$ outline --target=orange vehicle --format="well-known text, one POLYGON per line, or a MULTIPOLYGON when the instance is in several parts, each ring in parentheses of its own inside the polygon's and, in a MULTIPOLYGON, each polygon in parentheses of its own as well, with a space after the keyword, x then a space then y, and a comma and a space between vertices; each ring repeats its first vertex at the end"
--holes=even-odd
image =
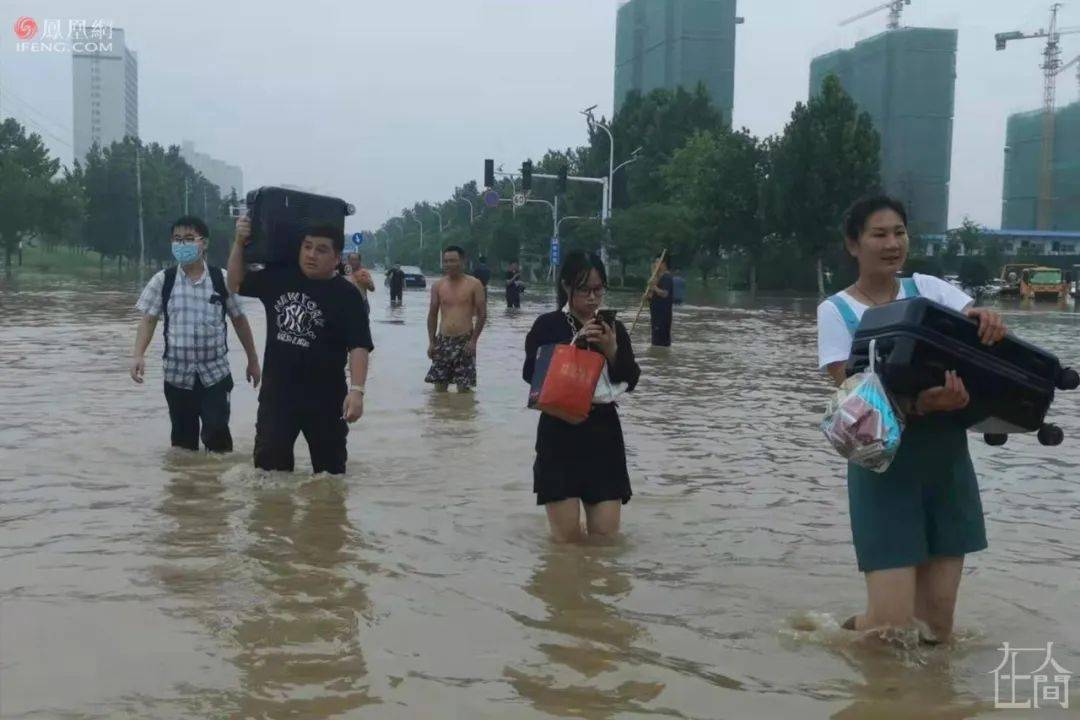
POLYGON ((1005 297, 1021 297, 1020 285, 1021 275, 1024 270, 1035 267, 1035 263, 1008 263, 1003 266, 1001 276, 1002 284, 1000 292, 1000 296, 1005 297))
POLYGON ((1060 268, 1044 267, 1032 267, 1022 270, 1020 280, 1020 290, 1021 298, 1027 300, 1066 300, 1069 296, 1069 284, 1065 273, 1060 268))

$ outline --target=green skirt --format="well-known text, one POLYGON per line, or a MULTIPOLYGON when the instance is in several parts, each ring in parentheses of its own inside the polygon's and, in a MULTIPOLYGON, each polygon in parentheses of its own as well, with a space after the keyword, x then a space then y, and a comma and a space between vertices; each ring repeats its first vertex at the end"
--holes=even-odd
POLYGON ((960 556, 987 548, 985 525, 977 480, 969 453, 966 430, 956 417, 916 419, 905 429, 897 455, 887 472, 879 473, 848 463, 848 494, 853 537, 859 570, 863 572, 916 566, 935 556, 960 556))

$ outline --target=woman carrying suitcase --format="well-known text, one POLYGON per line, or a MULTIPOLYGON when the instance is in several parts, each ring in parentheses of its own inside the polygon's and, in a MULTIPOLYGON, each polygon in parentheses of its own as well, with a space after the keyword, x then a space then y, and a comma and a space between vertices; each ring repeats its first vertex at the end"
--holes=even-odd
POLYGON ((567 344, 579 332, 606 360, 589 415, 583 423, 574 425, 547 414, 540 414, 533 474, 537 504, 545 506, 553 539, 557 542, 572 542, 582 540, 581 508, 584 504, 587 535, 609 536, 616 533, 619 527, 622 504, 627 503, 632 495, 627 467, 624 440, 616 405, 617 397, 635 388, 640 375, 628 332, 620 322, 605 323, 597 316, 607 285, 605 267, 598 257, 575 250, 567 255, 560 270, 558 293, 559 309, 537 318, 526 338, 523 380, 532 383, 538 350, 547 344, 567 344))
MULTIPOLYGON (((952 630, 954 612, 965 555, 988 547, 977 481, 968 449, 965 424, 955 413, 966 407, 969 399, 962 379, 954 372, 948 372, 943 386, 926 390, 903 408, 909 418, 897 457, 882 475, 849 463, 847 472, 849 505, 858 568, 865 574, 868 597, 866 612, 849 619, 843 626, 853 630, 911 626, 916 619, 928 626, 930 642, 947 640, 952 630)), ((980 340, 988 346, 1003 339, 1007 330, 1000 316, 991 310, 973 308, 970 296, 936 277, 920 275, 901 280, 896 277, 908 255, 905 208, 896 200, 882 196, 860 200, 849 209, 844 221, 845 247, 858 263, 859 277, 851 286, 820 304, 817 311, 819 363, 839 386, 845 378, 844 368, 859 319, 867 308, 914 296, 925 297, 978 319, 980 340)))

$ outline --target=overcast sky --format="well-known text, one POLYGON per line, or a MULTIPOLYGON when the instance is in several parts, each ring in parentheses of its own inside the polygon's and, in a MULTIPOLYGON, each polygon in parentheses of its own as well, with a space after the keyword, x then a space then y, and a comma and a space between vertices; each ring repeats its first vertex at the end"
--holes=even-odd
MULTIPOLYGON (((0 12, 0 110, 31 125, 65 163, 71 162, 71 56, 13 52, 15 18, 113 20, 139 57, 140 132, 144 140, 174 144, 190 138, 201 151, 243 167, 246 188, 286 182, 343 197, 358 207, 350 228, 374 227, 413 201, 446 199, 456 184, 481 177, 484 156, 515 167, 526 157, 583 143, 586 129, 578 110, 593 104, 611 115, 616 0, 296 0, 155 2, 12 0, 0 12)), ((1015 42, 1004 52, 995 52, 993 34, 1010 30, 1035 30, 1047 24, 1049 0, 914 0, 904 14, 904 25, 956 28, 960 30, 949 223, 956 225, 965 214, 991 227, 999 227, 1006 116, 1042 105, 1041 40, 1015 42)), ((806 99, 810 58, 883 31, 885 12, 840 29, 838 21, 878 4, 879 0, 740 0, 736 69, 734 122, 764 136, 781 130, 795 102, 806 99)), ((1059 81, 1059 105, 1078 100, 1077 75, 1070 73, 1059 81)), ((1080 2, 1063 8, 1062 25, 1080 25, 1080 2)), ((1080 53, 1080 35, 1062 38, 1065 60, 1080 53)))

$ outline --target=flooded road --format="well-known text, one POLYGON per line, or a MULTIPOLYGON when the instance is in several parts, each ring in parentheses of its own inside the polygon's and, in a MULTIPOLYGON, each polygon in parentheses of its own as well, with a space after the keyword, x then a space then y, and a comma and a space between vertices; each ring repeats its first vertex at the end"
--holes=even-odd
MULTIPOLYGON (((645 325, 634 336, 644 374, 638 391, 622 404, 634 498, 624 510, 624 537, 607 546, 557 547, 548 542, 545 517, 530 490, 537 413, 524 408, 527 389, 520 379, 524 333, 552 300, 531 294, 519 314, 507 314, 495 296, 480 349, 477 395, 436 395, 424 384, 426 296, 410 290, 403 310, 389 311, 383 286, 372 300, 375 344, 365 417, 349 433, 349 471, 343 478, 311 477, 305 444, 298 443, 296 474, 263 474, 250 467, 257 393, 240 385, 244 355, 231 331, 234 454, 222 458, 171 450, 161 381, 160 330, 148 354, 146 385, 134 385, 126 370, 134 336, 136 288, 38 280, 7 285, 0 296, 0 718, 865 718, 994 717, 994 670, 1004 659, 999 647, 1046 648, 1073 676, 1070 711, 1042 710, 1039 718, 1080 709, 1080 392, 1060 395, 1051 415, 1068 436, 1061 448, 1041 448, 1032 436, 1014 436, 1003 449, 972 440, 991 548, 969 558, 958 610, 958 640, 948 648, 866 648, 853 643, 837 622, 862 609, 864 590, 851 547, 843 466, 816 428, 829 388, 816 371, 815 300, 767 299, 678 308, 672 350, 649 350, 645 325)), ((1020 334, 1080 366, 1080 315, 1050 306, 1031 311, 1006 307, 1006 319, 1020 334)), ((261 348, 265 321, 258 303, 244 302, 261 348)), ((633 296, 608 298, 632 319, 633 296)), ((1018 682, 1016 700, 1032 698, 1031 680, 1018 682)), ((1044 659, 1016 663, 1030 672, 1044 659)))

